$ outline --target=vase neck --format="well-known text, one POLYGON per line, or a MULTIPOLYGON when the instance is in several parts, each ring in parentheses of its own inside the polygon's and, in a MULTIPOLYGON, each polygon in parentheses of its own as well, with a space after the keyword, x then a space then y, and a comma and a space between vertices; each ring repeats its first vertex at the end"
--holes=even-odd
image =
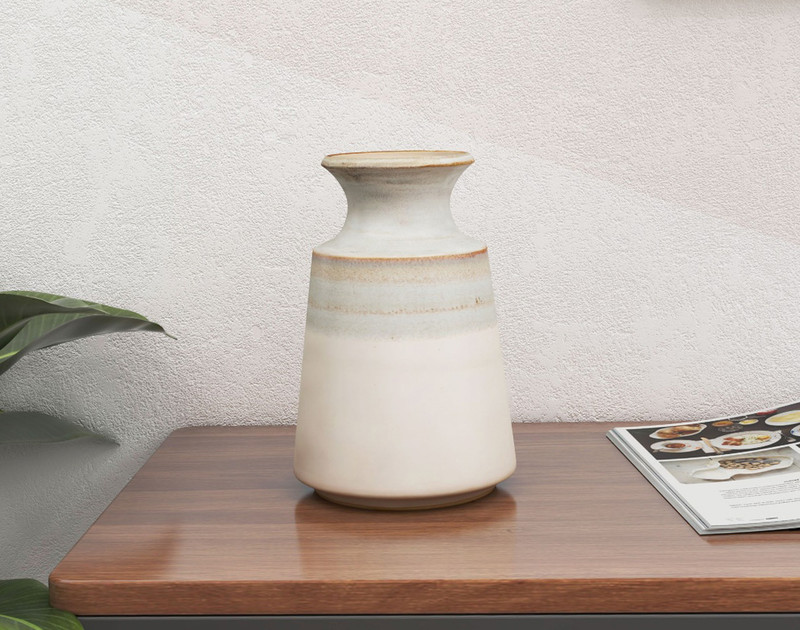
POLYGON ((395 151, 383 152, 339 154, 326 156, 321 164, 332 173, 344 190, 348 204, 347 218, 341 231, 335 238, 315 248, 315 252, 326 255, 362 258, 392 258, 438 256, 473 252, 484 247, 482 243, 459 232, 450 212, 450 194, 459 176, 474 160, 468 153, 452 151, 395 151))
POLYGON ((463 165, 422 168, 329 169, 342 186, 348 202, 347 217, 342 231, 358 232, 380 238, 438 238, 459 232, 451 215, 450 196, 457 179, 467 166, 463 165))

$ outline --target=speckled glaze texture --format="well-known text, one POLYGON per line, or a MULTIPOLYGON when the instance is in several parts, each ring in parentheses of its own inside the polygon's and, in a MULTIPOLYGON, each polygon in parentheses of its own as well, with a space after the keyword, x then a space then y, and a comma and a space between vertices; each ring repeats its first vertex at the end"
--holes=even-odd
POLYGON ((313 251, 295 451, 295 474, 327 499, 351 506, 382 509, 418 509, 450 505, 479 498, 512 473, 516 463, 487 251, 483 244, 459 232, 450 213, 449 196, 459 175, 473 160, 463 152, 380 152, 328 156, 322 163, 342 185, 348 200, 348 215, 341 233, 313 251))

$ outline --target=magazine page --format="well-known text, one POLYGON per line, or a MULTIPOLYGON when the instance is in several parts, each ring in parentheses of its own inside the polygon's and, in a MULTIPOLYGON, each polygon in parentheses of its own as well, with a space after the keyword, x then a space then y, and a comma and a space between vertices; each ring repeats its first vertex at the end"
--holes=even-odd
POLYGON ((776 529, 800 525, 800 402, 776 409, 701 422, 613 429, 613 433, 624 445, 623 452, 640 460, 661 482, 657 486, 673 504, 669 492, 678 497, 703 525, 703 529, 720 530, 776 529))

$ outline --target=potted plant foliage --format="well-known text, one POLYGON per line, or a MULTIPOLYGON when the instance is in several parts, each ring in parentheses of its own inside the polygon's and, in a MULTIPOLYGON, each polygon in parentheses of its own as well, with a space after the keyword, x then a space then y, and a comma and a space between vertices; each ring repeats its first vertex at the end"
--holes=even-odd
MULTIPOLYGON (((58 295, 26 291, 0 291, 0 375, 29 352, 85 337, 116 332, 151 331, 167 334, 161 326, 134 312, 58 295)), ((50 607, 47 587, 34 579, 0 580, 0 630, 79 630, 82 626, 73 614, 50 607)), ((86 437, 104 438, 62 419, 36 412, 2 411, 0 415, 0 444, 10 444, 58 442, 86 437)))

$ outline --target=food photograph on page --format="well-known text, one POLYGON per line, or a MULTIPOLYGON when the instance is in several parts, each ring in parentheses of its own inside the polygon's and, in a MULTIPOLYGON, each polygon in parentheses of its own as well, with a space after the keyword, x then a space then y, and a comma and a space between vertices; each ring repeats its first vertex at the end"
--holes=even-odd
POLYGON ((794 403, 784 407, 716 420, 671 424, 660 427, 651 425, 641 428, 629 428, 628 432, 658 460, 663 462, 688 459, 706 459, 710 457, 726 455, 741 455, 753 451, 764 451, 800 444, 800 403, 794 403))
POLYGON ((666 461, 662 463, 664 467, 679 483, 686 484, 713 483, 752 476, 760 479, 800 473, 800 451, 795 447, 780 447, 776 449, 767 449, 761 453, 697 459, 666 461))

